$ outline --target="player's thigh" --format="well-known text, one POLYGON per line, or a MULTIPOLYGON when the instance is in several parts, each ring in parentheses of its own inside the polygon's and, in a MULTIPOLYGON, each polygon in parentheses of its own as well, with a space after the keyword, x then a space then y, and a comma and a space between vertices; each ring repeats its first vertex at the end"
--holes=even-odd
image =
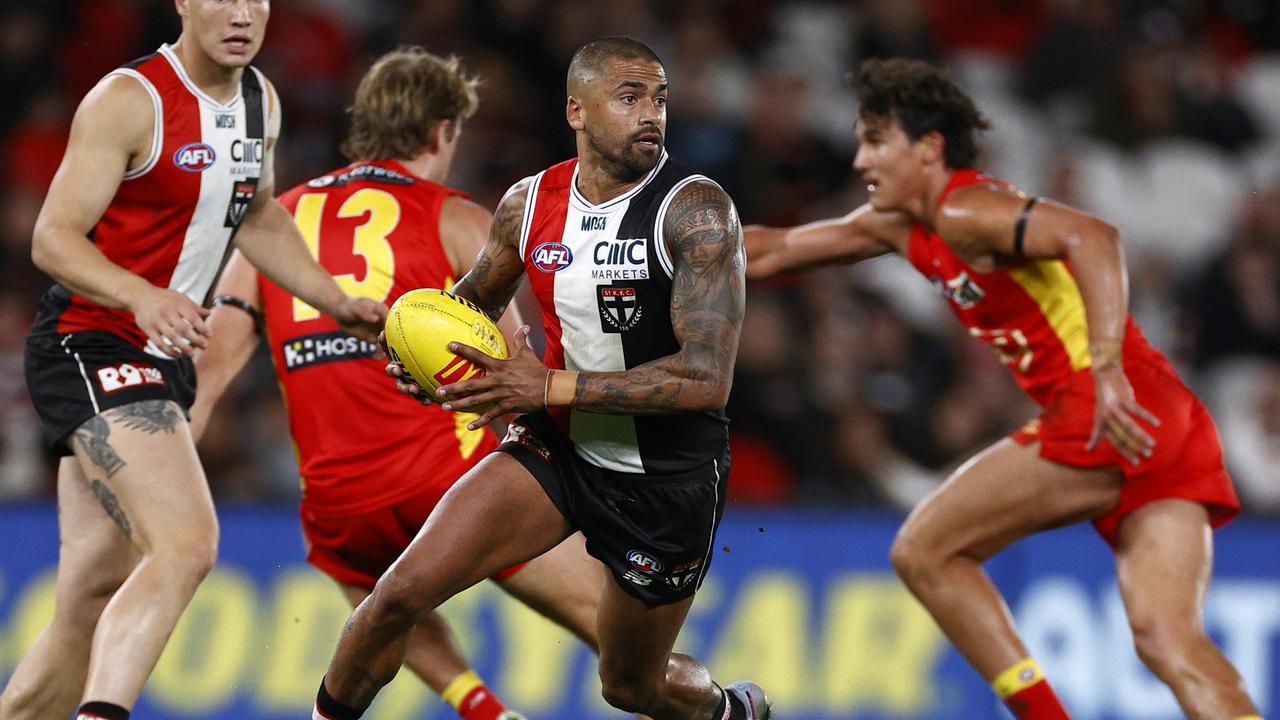
POLYGON ((581 533, 574 533, 554 548, 530 561, 512 575, 497 582, 505 591, 526 605, 572 632, 593 648, 597 648, 597 611, 601 596, 600 589, 609 576, 602 563, 587 554, 585 540, 581 533))
POLYGON ((1142 632, 1198 632, 1201 628, 1204 600, 1210 580, 1212 565, 1212 533, 1207 510, 1199 503, 1178 499, 1165 499, 1144 505, 1126 517, 1119 528, 1116 556, 1117 575, 1120 591, 1136 635, 1142 632))
POLYGON ((439 602, 510 566, 525 562, 558 545, 570 532, 567 522, 528 470, 510 455, 495 452, 489 455, 466 474, 445 494, 410 544, 379 582, 379 591, 387 591, 392 584, 409 593, 414 588, 431 588, 435 601, 439 602))
POLYGON ((676 639, 694 599, 692 595, 672 603, 652 607, 624 591, 613 578, 606 578, 603 583, 600 597, 598 627, 599 638, 600 674, 607 691, 611 684, 636 685, 658 682, 665 677, 667 664, 676 639))
POLYGON ((91 621, 109 598, 127 578, 139 558, 135 546, 105 512, 74 457, 64 457, 58 467, 57 490, 60 546, 56 588, 60 610, 73 611, 91 621))
POLYGON ((899 532, 898 550, 907 545, 941 555, 964 554, 980 559, 989 557, 1017 539, 1040 530, 1072 523, 1094 517, 1113 507, 1119 498, 1122 476, 1117 468, 1085 469, 1066 466, 1040 458, 1037 445, 1023 445, 1004 439, 977 455, 958 469, 936 490, 917 505, 899 532))
MULTIPOLYGON (((210 492, 182 409, 172 400, 145 400, 105 410, 76 429, 71 443, 87 485, 112 520, 144 552, 216 550, 217 524, 210 492)), ((204 556, 191 559, 211 562, 211 558, 204 556)))

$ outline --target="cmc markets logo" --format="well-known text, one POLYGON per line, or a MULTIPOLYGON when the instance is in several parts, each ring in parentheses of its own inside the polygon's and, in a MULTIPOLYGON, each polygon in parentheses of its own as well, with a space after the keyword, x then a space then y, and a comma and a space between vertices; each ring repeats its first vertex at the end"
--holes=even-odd
POLYGON ((569 247, 562 243, 553 241, 543 243, 536 247, 531 254, 531 259, 535 267, 541 271, 549 273, 557 272, 569 266, 573 260, 573 254, 569 247))
POLYGON ((176 150, 173 156, 174 165, 187 172, 201 172, 212 166, 216 158, 216 153, 212 147, 204 143, 189 143, 176 150))

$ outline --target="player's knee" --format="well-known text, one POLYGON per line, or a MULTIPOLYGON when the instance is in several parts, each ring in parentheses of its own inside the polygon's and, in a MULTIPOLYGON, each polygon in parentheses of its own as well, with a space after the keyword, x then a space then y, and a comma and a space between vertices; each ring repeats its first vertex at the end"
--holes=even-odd
POLYGON ((934 556, 927 546, 909 526, 904 526, 897 534, 891 546, 890 553, 891 563, 899 576, 910 588, 922 581, 928 576, 931 560, 934 556))
POLYGON ((626 677, 611 673, 602 668, 600 673, 602 684, 602 696, 609 705, 624 712, 649 714, 650 709, 655 708, 660 689, 657 683, 633 677, 626 677))
POLYGON ((87 573, 59 585, 55 610, 62 623, 90 637, 105 607, 128 576, 118 573, 87 573))
POLYGON ((1130 623, 1136 652, 1141 660, 1158 675, 1163 675, 1165 670, 1170 670, 1180 665, 1187 654, 1198 632, 1192 623, 1179 621, 1153 613, 1130 613, 1130 623))
POLYGON ((433 609, 421 587, 413 579, 393 570, 385 574, 377 583, 367 602, 368 608, 378 624, 407 628, 414 626, 426 613, 433 609))

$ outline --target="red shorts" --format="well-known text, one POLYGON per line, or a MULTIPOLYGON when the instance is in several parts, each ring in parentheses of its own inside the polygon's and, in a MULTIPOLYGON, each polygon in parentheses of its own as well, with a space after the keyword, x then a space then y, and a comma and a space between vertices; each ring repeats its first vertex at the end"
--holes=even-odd
MULTIPOLYGON (((307 561, 340 583, 371 591, 379 578, 409 545, 451 484, 442 483, 425 488, 422 492, 400 500, 391 505, 355 515, 335 515, 316 512, 304 505, 301 511, 302 526, 307 548, 307 561)), ((494 580, 505 580, 523 567, 522 563, 505 569, 493 576, 494 580)))
POLYGON ((1213 528, 1230 521, 1239 511, 1239 502, 1224 464, 1216 427, 1204 406, 1164 362, 1138 362, 1125 369, 1138 403, 1153 413, 1162 423, 1154 428, 1139 420, 1156 441, 1152 456, 1135 465, 1124 459, 1105 438, 1091 452, 1085 449, 1093 428, 1095 387, 1090 369, 1074 373, 1038 418, 1011 435, 1014 441, 1024 445, 1040 442, 1040 457, 1062 464, 1082 468, 1119 466, 1125 475, 1117 506, 1092 522, 1105 540, 1114 547, 1119 526, 1125 517, 1149 502, 1166 498, 1179 498, 1198 502, 1207 507, 1213 528))

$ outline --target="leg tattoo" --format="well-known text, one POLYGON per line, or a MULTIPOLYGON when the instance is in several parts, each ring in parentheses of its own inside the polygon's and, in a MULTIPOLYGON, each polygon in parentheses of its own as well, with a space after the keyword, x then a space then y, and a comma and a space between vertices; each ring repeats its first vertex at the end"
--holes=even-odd
POLYGON ((74 437, 78 439, 82 448, 95 465, 103 469, 108 479, 126 464, 110 445, 108 439, 110 432, 110 425, 99 415, 90 419, 80 426, 74 433, 74 437))
POLYGON ((106 512, 127 537, 131 537, 131 525, 117 499, 103 481, 94 478, 90 483, 92 489, 106 512))
POLYGON ((126 428, 139 430, 152 434, 163 431, 172 434, 178 423, 184 420, 183 413, 169 400, 148 400, 129 404, 106 411, 103 415, 119 422, 126 428))

